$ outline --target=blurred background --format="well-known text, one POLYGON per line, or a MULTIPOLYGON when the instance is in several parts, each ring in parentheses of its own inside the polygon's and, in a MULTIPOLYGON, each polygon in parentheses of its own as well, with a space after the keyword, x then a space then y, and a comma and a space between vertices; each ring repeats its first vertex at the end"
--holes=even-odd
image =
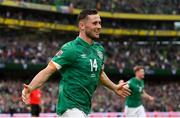
MULTIPOLYGON (((105 48, 106 52, 105 65, 105 71, 113 82, 117 83, 121 79, 127 80, 134 76, 132 69, 137 64, 144 66, 146 74, 145 79, 145 89, 148 93, 156 98, 155 102, 150 102, 144 101, 144 105, 148 116, 168 117, 173 116, 180 117, 180 0, 0 0, 0 117, 21 116, 30 116, 30 108, 21 102, 21 92, 23 88, 23 83, 28 84, 37 73, 46 66, 49 61, 57 52, 63 44, 75 38, 78 34, 76 18, 81 9, 90 8, 94 8, 98 10, 102 19, 102 25, 103 27, 100 41, 105 48)), ((96 90, 92 103, 92 117, 97 116, 116 117, 123 116, 124 105, 124 101, 107 89, 101 86, 96 90)), ((42 88, 42 101, 41 103, 42 111, 40 116, 55 116, 57 98, 58 94, 58 86, 61 76, 56 72, 42 88)))

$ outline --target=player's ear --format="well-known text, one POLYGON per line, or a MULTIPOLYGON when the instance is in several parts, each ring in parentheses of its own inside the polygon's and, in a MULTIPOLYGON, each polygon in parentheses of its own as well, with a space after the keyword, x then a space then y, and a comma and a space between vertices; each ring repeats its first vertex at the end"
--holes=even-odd
POLYGON ((81 22, 80 20, 78 25, 80 30, 84 30, 85 27, 83 19, 81 22))

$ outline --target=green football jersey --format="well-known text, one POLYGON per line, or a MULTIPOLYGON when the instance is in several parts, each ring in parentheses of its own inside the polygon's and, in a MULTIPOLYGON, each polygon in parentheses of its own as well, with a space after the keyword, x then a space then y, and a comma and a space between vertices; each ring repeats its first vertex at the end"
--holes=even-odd
POLYGON ((94 92, 99 82, 100 75, 104 64, 104 49, 100 44, 95 42, 91 45, 90 45, 78 36, 76 39, 67 43, 63 45, 59 53, 58 53, 52 58, 53 64, 54 62, 58 69, 59 67, 62 77, 59 87, 59 94, 57 108, 57 114, 59 115, 63 113, 68 109, 73 108, 77 108, 83 111, 87 114, 90 112, 91 106, 91 100, 94 92))
POLYGON ((142 105, 142 97, 141 99, 142 95, 142 94, 144 90, 144 80, 139 80, 135 77, 134 77, 132 78, 128 81, 128 83, 129 87, 132 92, 131 91, 131 95, 126 98, 126 106, 131 107, 137 107, 141 105, 142 105))

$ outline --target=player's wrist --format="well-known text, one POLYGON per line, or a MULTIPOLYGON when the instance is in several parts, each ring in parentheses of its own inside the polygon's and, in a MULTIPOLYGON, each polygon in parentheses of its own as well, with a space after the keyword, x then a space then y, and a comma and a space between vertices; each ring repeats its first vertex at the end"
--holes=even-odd
POLYGON ((34 90, 32 86, 30 85, 28 85, 28 90, 30 93, 34 90))
POLYGON ((116 91, 118 89, 118 85, 116 84, 114 84, 112 88, 113 91, 116 91))

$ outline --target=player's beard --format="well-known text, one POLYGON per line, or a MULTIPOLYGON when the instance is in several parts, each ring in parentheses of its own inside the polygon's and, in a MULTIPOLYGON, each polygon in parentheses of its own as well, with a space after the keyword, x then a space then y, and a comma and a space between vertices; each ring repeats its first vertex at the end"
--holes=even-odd
POLYGON ((98 40, 99 38, 100 37, 95 37, 92 32, 93 31, 88 31, 86 30, 85 32, 86 36, 92 39, 93 40, 98 40))

